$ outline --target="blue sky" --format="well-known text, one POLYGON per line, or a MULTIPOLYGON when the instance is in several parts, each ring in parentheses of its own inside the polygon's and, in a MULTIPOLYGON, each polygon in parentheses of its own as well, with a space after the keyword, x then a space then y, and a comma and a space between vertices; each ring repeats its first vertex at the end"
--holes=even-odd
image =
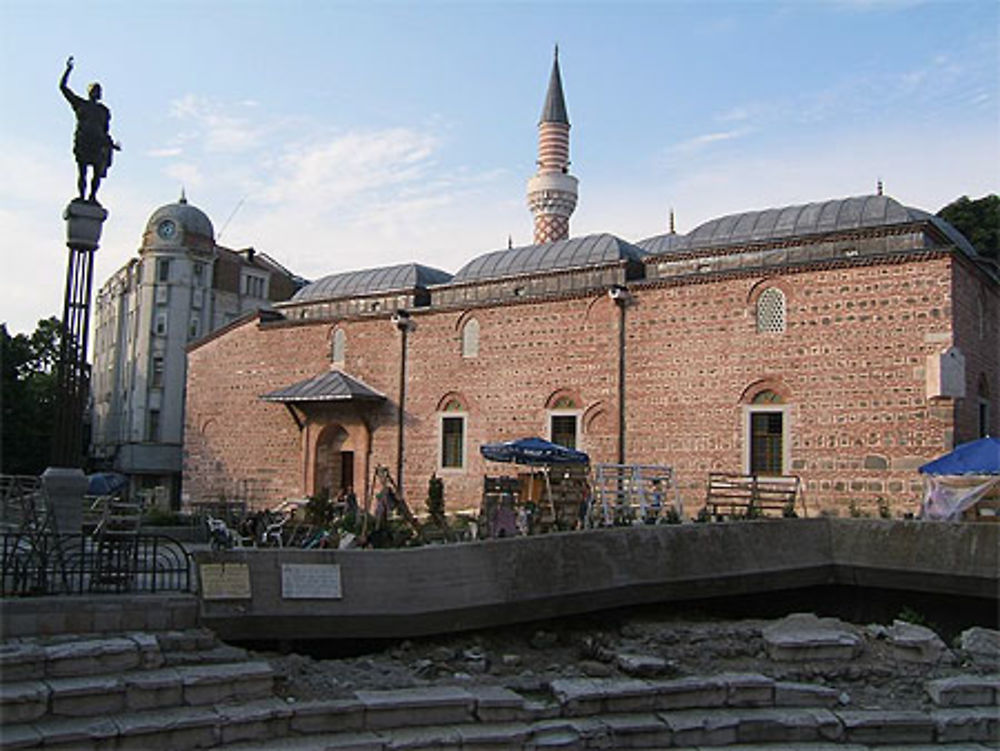
POLYGON ((73 114, 56 87, 68 54, 77 60, 70 84, 81 95, 91 80, 100 80, 113 115, 112 133, 124 145, 99 196, 111 213, 94 267, 97 286, 136 252, 148 216, 156 207, 176 200, 181 190, 211 217, 222 245, 262 249, 308 279, 348 269, 417 261, 453 272, 477 254, 531 241, 531 218, 525 206, 525 182, 534 170, 537 126, 555 43, 559 46, 571 131, 571 171, 580 179, 580 199, 570 227, 574 235, 608 231, 632 241, 665 231, 671 206, 681 233, 722 214, 874 192, 877 179, 902 203, 934 211, 963 193, 975 197, 998 190, 1000 171, 1000 2, 851 0, 823 2, 409 2, 231 1, 57 2, 50 0, 0 0, 0 64, 7 95, 0 117, 0 232, 4 233, 0 317, 12 331, 30 331, 39 317, 61 313, 65 250, 61 210, 74 193, 73 114))

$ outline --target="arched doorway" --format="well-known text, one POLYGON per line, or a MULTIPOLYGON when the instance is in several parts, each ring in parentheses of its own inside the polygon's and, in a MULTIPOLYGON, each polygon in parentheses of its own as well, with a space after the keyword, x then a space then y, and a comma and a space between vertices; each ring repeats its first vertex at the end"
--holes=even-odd
POLYGON ((335 498, 343 488, 354 488, 354 462, 355 456, 348 432, 340 424, 331 424, 323 428, 316 443, 314 462, 313 493, 315 497, 335 498))

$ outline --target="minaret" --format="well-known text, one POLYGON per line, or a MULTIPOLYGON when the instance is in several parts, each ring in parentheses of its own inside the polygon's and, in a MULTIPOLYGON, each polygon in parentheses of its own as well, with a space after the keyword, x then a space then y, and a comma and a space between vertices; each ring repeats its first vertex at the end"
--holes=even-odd
POLYGON ((577 179, 568 174, 569 160, 569 123, 563 93, 558 58, 558 46, 556 46, 549 84, 539 123, 538 171, 528 182, 528 204, 534 216, 534 243, 538 244, 567 239, 569 235, 569 218, 575 208, 577 200, 577 179))

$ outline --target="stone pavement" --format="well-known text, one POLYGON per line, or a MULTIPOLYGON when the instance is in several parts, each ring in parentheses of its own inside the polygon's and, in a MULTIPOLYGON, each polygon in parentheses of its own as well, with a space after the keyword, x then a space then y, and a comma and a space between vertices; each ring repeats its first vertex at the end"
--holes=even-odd
MULTIPOLYGON (((1000 675, 965 674, 926 682, 926 703, 911 710, 851 709, 848 698, 820 685, 777 681, 757 673, 735 673, 674 679, 584 678, 552 680, 544 693, 524 694, 496 686, 432 686, 416 689, 356 691, 352 698, 295 702, 274 697, 272 667, 239 649, 219 643, 209 631, 193 629, 182 631, 13 640, 0 644, 0 737, 3 749, 177 749, 212 748, 302 751, 324 749, 608 749, 612 748, 681 749, 728 748, 749 751, 843 751, 948 748, 980 751, 1000 746, 1000 675)), ((802 648, 815 651, 820 646, 811 641, 802 648)))

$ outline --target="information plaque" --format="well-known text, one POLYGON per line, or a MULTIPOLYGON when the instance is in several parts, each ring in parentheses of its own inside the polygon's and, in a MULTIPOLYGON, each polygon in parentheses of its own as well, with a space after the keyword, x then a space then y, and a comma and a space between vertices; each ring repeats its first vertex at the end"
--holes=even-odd
POLYGON ((203 564, 199 566, 202 596, 204 600, 251 599, 251 590, 249 572, 249 566, 244 563, 216 563, 212 564, 203 564))
POLYGON ((342 599, 342 594, 340 568, 339 564, 282 564, 282 583, 281 594, 284 599, 342 599))

